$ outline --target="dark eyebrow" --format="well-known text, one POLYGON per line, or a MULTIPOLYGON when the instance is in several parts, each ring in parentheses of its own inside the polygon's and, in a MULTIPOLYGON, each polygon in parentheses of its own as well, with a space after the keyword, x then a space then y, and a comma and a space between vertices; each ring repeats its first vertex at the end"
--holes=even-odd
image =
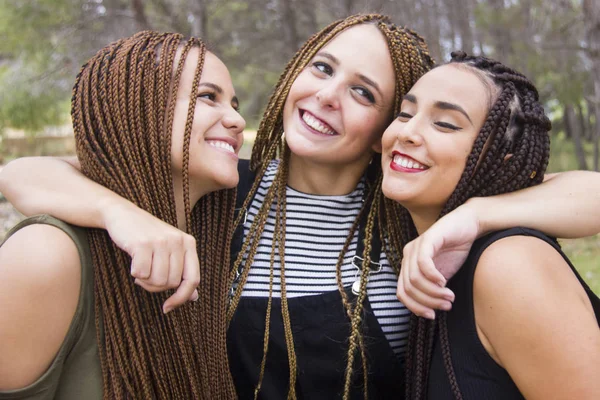
POLYGON ((209 82, 199 83, 199 87, 203 87, 202 86, 210 88, 214 90, 219 94, 221 94, 223 93, 223 89, 219 86, 215 84, 209 82))
POLYGON ((437 108, 444 110, 450 110, 457 111, 461 113, 467 118, 469 122, 470 122, 472 126, 473 124, 469 116, 463 108, 456 104, 446 102, 442 101, 438 101, 433 105, 437 108))
POLYGON ((405 100, 415 104, 417 104, 417 100, 415 96, 411 94, 407 94, 403 96, 403 100, 405 100))
MULTIPOLYGON (((467 118, 469 122, 473 125, 472 121, 469 116, 463 108, 456 104, 451 103, 443 101, 438 101, 434 103, 434 107, 444 110, 448 110, 457 111, 463 114, 467 118)), ((403 95, 403 100, 409 101, 414 104, 418 104, 417 99, 414 95, 410 94, 403 95)))

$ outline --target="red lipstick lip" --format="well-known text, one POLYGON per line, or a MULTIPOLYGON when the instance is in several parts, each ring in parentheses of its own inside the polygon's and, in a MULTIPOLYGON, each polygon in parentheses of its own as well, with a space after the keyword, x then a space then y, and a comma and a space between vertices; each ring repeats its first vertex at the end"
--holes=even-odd
POLYGON ((298 110, 299 112, 299 117, 302 124, 313 133, 320 136, 330 137, 337 136, 339 135, 336 129, 335 129, 326 121, 312 112, 308 110, 299 108, 298 110), (306 113, 308 113, 316 119, 323 123, 332 130, 333 130, 334 134, 331 135, 322 133, 322 132, 317 131, 312 128, 305 122, 303 118, 302 118, 304 113, 308 112, 306 113))
POLYGON ((390 162, 390 168, 395 171, 401 172, 412 173, 418 173, 427 171, 428 166, 427 166, 419 161, 403 153, 397 151, 393 151, 392 156, 390 162), (425 165, 427 168, 423 169, 419 169, 409 168, 404 167, 395 163, 394 162, 393 160, 396 155, 398 155, 412 160, 422 165, 425 165))

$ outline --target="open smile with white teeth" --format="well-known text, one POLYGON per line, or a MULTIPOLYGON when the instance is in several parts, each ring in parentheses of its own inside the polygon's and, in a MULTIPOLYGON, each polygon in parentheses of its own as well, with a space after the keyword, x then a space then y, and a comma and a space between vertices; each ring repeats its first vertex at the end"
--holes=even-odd
POLYGON ((398 165, 404 168, 424 170, 429 168, 429 167, 419 163, 413 159, 396 154, 395 156, 394 154, 393 160, 394 164, 398 165))
POLYGON ((320 133, 328 135, 334 135, 337 133, 332 128, 322 121, 318 119, 307 111, 302 111, 301 116, 302 120, 312 129, 320 133))
POLYGON ((217 140, 207 140, 207 143, 212 146, 221 149, 225 150, 234 154, 235 154, 235 150, 233 146, 230 145, 230 144, 223 141, 217 140))

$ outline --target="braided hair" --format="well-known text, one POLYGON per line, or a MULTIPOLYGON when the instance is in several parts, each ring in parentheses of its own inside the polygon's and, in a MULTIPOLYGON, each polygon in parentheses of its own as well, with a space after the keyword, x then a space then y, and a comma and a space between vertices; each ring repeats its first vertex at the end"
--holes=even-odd
MULTIPOLYGON (((131 258, 116 246, 104 230, 90 229, 88 234, 94 270, 96 324, 105 398, 115 399, 132 398, 148 399, 235 398, 235 392, 228 365, 225 338, 228 270, 221 267, 229 264, 229 252, 235 194, 231 190, 212 193, 203 197, 196 205, 190 204, 188 175, 190 138, 195 104, 190 101, 184 135, 182 175, 187 232, 197 237, 203 286, 200 300, 164 315, 161 306, 169 295, 148 293, 134 284, 129 273, 131 258)), ((177 219, 171 162, 171 140, 176 97, 185 60, 192 48, 197 48, 199 52, 191 93, 195 95, 200 79, 207 47, 197 37, 186 40, 179 34, 145 31, 113 43, 102 49, 83 66, 76 79, 72 97, 72 117, 78 157, 84 174, 167 223, 177 226, 177 219)))
MULTIPOLYGON (((442 217, 473 197, 491 196, 523 189, 541 183, 548 163, 550 147, 549 132, 551 125, 539 100, 536 88, 525 76, 496 61, 483 57, 468 56, 463 52, 452 52, 451 64, 471 72, 488 83, 491 99, 487 117, 476 139, 459 182, 441 212, 442 217)), ((434 321, 412 316, 411 321, 406 366, 406 399, 421 399, 426 397, 427 379, 436 331, 438 335, 445 368, 455 399, 463 398, 453 369, 447 327, 447 313, 441 310, 434 321)), ((401 239, 406 244, 418 236, 407 209, 401 209, 401 222, 409 226, 401 239)))
MULTIPOLYGON (((319 50, 337 35, 350 27, 362 24, 372 24, 379 29, 387 43, 395 74, 394 115, 397 113, 402 97, 418 79, 434 65, 423 38, 412 30, 392 24, 387 17, 375 14, 352 15, 333 23, 308 39, 288 64, 275 87, 258 130, 251 158, 250 167, 257 172, 257 176, 242 207, 241 217, 248 207, 271 160, 278 156, 281 158, 280 166, 244 241, 242 248, 233 266, 230 279, 233 284, 242 261, 246 265, 240 277, 228 311, 228 318, 230 322, 241 297, 243 287, 248 277, 249 267, 253 262, 271 207, 275 208, 275 230, 272 243, 270 290, 267 312, 263 359, 255 392, 257 397, 262 382, 268 349, 270 311, 275 254, 279 254, 281 283, 281 303, 290 374, 288 398, 295 398, 296 359, 286 296, 284 247, 285 242, 286 188, 288 176, 290 151, 283 138, 283 109, 293 82, 319 50)), ((399 227, 390 227, 399 221, 388 216, 398 214, 399 206, 393 202, 385 202, 381 189, 382 172, 378 154, 369 167, 367 178, 368 193, 365 204, 354 222, 337 263, 338 284, 344 306, 351 323, 351 334, 349 339, 348 358, 345 376, 344 399, 349 397, 356 355, 360 351, 363 375, 365 398, 367 394, 367 365, 361 332, 363 312, 369 269, 363 268, 360 293, 353 305, 342 286, 341 269, 344 257, 359 226, 360 217, 366 214, 364 264, 368 266, 375 223, 379 223, 381 234, 385 236, 389 233, 397 232, 399 227)), ((384 249, 390 260, 399 260, 402 249, 397 241, 388 241, 389 245, 384 249)))

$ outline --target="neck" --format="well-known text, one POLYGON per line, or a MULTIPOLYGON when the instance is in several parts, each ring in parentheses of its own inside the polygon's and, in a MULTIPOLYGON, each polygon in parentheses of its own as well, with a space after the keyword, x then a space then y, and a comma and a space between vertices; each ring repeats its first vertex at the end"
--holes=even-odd
POLYGON ((417 230, 418 234, 421 235, 435 223, 440 215, 441 209, 437 208, 429 207, 420 208, 416 207, 409 207, 405 206, 409 212, 417 230))
POLYGON ((291 154, 289 160, 289 168, 288 185, 294 189, 304 193, 319 195, 345 195, 351 193, 357 186, 368 165, 368 161, 357 165, 351 164, 345 164, 335 165, 316 162, 299 157, 291 154))
MULTIPOLYGON (((186 230, 186 218, 184 202, 183 187, 182 181, 181 177, 173 177, 173 184, 176 207, 177 221, 177 228, 185 232, 186 230)), ((191 210, 200 199, 209 192, 206 190, 202 190, 198 187, 203 185, 196 185, 195 186, 190 185, 190 206, 191 210)))

